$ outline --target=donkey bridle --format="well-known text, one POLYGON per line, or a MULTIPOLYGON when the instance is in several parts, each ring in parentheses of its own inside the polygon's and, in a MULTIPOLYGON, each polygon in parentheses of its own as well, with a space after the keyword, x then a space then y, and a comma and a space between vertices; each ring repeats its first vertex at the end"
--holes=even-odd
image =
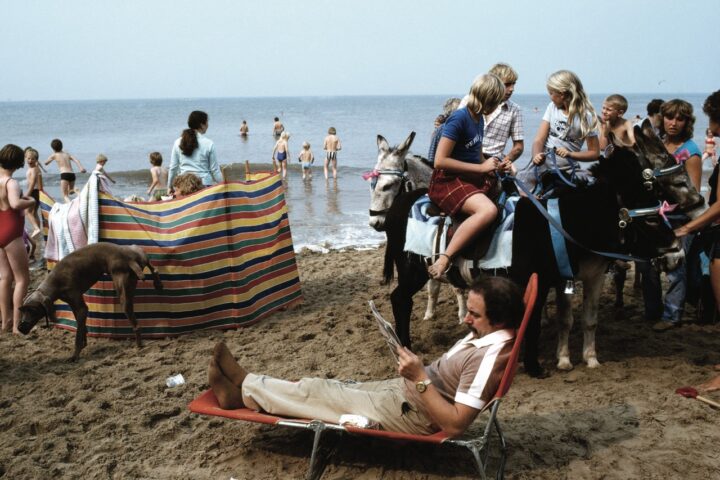
MULTIPOLYGON (((403 170, 397 169, 392 169, 374 170, 375 177, 379 177, 382 175, 388 175, 400 177, 401 180, 400 187, 396 196, 397 197, 403 189, 407 191, 411 190, 412 188, 411 182, 409 182, 407 170, 407 164, 405 161, 403 170)), ((382 210, 369 210, 369 217, 384 215, 389 211, 389 207, 382 210)), ((374 190, 376 182, 372 186, 373 191, 374 190)))

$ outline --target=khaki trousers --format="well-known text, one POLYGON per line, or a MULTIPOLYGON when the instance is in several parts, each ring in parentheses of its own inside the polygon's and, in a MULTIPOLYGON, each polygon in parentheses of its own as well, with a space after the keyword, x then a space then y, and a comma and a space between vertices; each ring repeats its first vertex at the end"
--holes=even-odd
POLYGON ((277 415, 309 419, 316 419, 331 423, 338 423, 340 415, 347 414, 361 415, 379 423, 382 429, 415 434, 431 434, 438 430, 429 419, 406 400, 404 392, 404 380, 400 378, 389 380, 360 383, 348 383, 335 380, 315 378, 304 378, 297 382, 291 382, 262 375, 248 374, 242 385, 243 402, 247 407, 277 415))

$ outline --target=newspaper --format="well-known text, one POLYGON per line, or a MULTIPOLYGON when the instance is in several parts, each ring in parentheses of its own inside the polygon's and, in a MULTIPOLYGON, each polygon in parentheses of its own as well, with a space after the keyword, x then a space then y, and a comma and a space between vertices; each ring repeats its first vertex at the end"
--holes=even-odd
POLYGON ((368 302, 377 324, 391 352, 396 363, 399 363, 399 358, 397 352, 398 347, 401 347, 402 345, 392 325, 384 319, 376 307, 372 300, 368 302))

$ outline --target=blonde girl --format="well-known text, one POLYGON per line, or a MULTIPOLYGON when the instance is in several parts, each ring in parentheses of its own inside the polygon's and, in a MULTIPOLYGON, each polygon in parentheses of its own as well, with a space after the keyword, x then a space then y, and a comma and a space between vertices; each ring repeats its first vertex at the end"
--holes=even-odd
POLYGON ((561 70, 552 74, 548 79, 546 86, 551 101, 546 110, 532 146, 532 164, 522 173, 521 178, 531 189, 535 187, 536 179, 533 165, 541 165, 540 174, 547 169, 545 152, 555 148, 558 169, 565 170, 572 168, 569 159, 584 162, 591 162, 597 160, 599 153, 598 126, 597 115, 584 90, 581 81, 572 71, 561 70), (587 150, 582 150, 583 143, 587 143, 587 150))
POLYGON ((20 308, 29 285, 29 274, 28 257, 23 240, 24 224, 23 210, 30 208, 35 205, 35 200, 28 196, 21 196, 21 190, 17 181, 12 178, 13 173, 24 166, 24 151, 16 145, 9 144, 0 149, 0 305, 0 314, 2 318, 2 331, 8 331, 11 327, 13 333, 19 334, 20 308))
POLYGON ((497 214, 497 209, 494 200, 499 191, 495 172, 500 163, 495 157, 483 161, 482 152, 482 143, 484 132, 484 121, 483 116, 492 113, 504 99, 505 87, 502 81, 495 75, 487 74, 479 77, 474 81, 470 89, 468 103, 451 114, 443 125, 443 131, 436 150, 434 168, 429 189, 429 198, 447 214, 453 216, 461 213, 467 217, 456 230, 445 252, 439 255, 436 261, 429 267, 428 272, 432 278, 439 278, 448 270, 454 257, 484 229, 493 222, 497 214))
POLYGON ((273 166, 276 172, 282 171, 283 180, 287 175, 287 160, 290 155, 288 141, 290 137, 289 132, 283 131, 280 136, 280 139, 276 143, 273 149, 272 156, 273 166), (279 169, 276 162, 276 160, 279 164, 279 169))

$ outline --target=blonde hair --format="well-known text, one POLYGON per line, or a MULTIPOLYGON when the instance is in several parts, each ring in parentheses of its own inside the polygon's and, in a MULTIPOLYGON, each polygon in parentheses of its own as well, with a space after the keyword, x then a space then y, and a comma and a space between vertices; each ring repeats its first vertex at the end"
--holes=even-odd
POLYGON ((619 94, 614 94, 609 96, 605 99, 605 103, 606 103, 614 107, 623 112, 627 112, 628 107, 628 103, 627 99, 623 96, 619 94))
POLYGON ((488 73, 495 75, 504 83, 514 83, 518 80, 518 75, 516 71, 509 65, 505 63, 497 63, 490 69, 488 73))
POLYGON ((490 74, 485 74, 476 78, 471 87, 469 93, 469 98, 467 104, 468 109, 475 114, 480 115, 485 107, 492 106, 496 106, 500 104, 504 98, 505 92, 505 87, 502 81, 496 75, 490 74))
MULTIPOLYGON (((568 126, 572 126, 576 118, 579 120, 581 132, 581 138, 585 138, 591 131, 597 129, 597 115, 583 88, 583 86, 577 75, 568 70, 561 70, 554 73, 548 78, 547 85, 548 89, 562 94, 568 96, 567 104, 568 126)), ((566 134, 571 130, 568 127, 566 134)))
POLYGON ((310 144, 306 141, 302 144, 302 148, 306 150, 309 150, 310 148, 310 144))
POLYGON ((37 161, 39 160, 39 154, 37 150, 32 147, 26 147, 24 151, 27 155, 28 152, 34 160, 37 161))
POLYGON ((287 131, 283 131, 281 135, 281 139, 288 140, 290 136, 288 132, 287 131))
POLYGON ((96 163, 100 164, 105 163, 109 160, 108 159, 104 154, 98 154, 96 158, 96 163))

